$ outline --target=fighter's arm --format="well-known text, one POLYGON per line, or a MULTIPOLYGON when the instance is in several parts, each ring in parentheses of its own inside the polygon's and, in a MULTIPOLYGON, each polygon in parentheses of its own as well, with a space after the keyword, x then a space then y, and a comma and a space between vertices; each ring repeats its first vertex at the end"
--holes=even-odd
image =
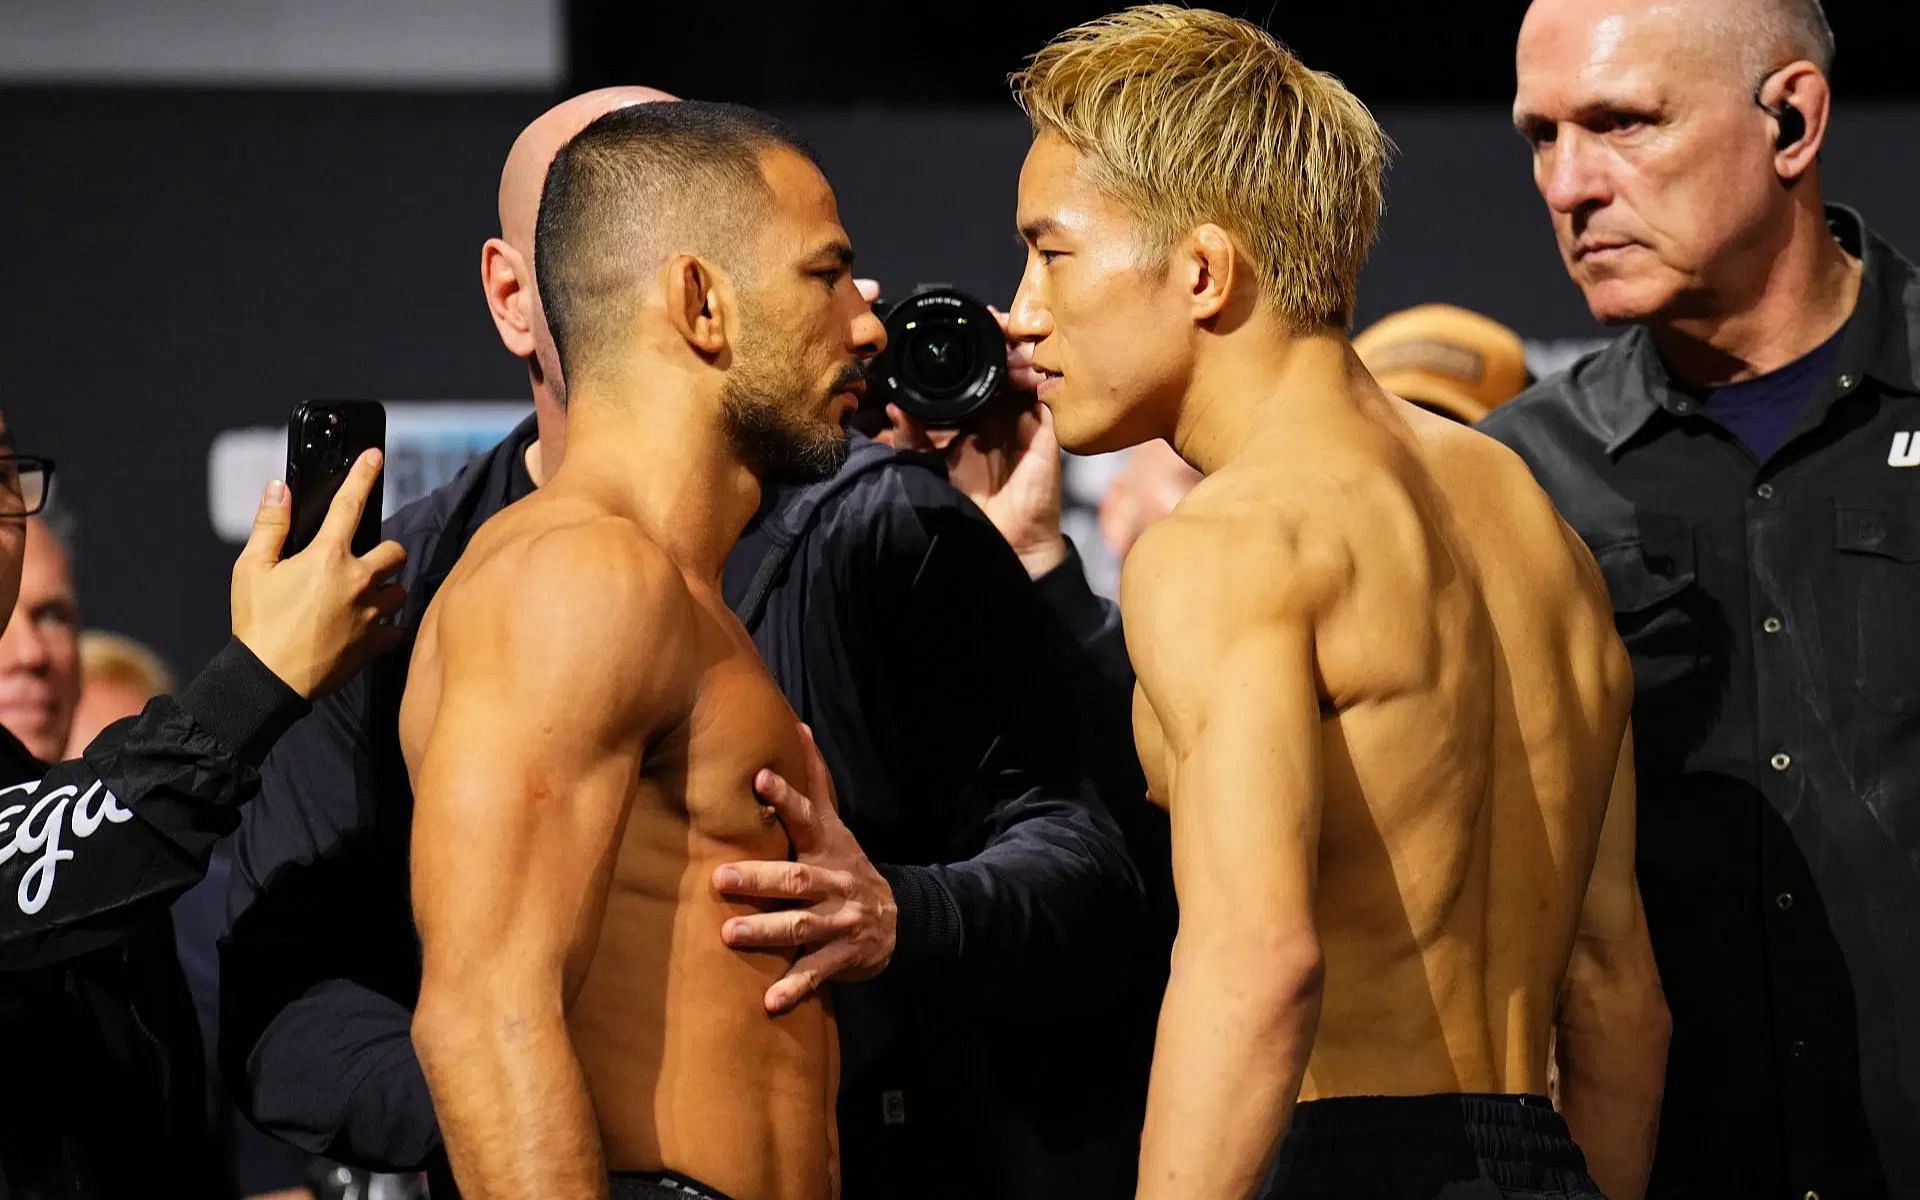
POLYGON ((1619 1200, 1638 1200, 1645 1192, 1658 1123, 1670 1021, 1661 989, 1634 869, 1636 795, 1631 730, 1624 736, 1600 840, 1560 1001, 1555 1041, 1561 1110, 1604 1193, 1619 1200))
POLYGON ((566 1025, 566 1010, 594 949, 643 746, 688 689, 687 596, 672 586, 671 566, 624 532, 590 528, 548 533, 510 561, 504 555, 443 596, 437 636, 442 673, 438 713, 414 774, 413 901, 423 949, 423 981, 412 1029, 459 1185, 469 1199, 604 1197, 606 1174, 592 1101, 566 1025))
POLYGON ((1139 1177, 1141 1197, 1235 1200, 1255 1192, 1291 1115, 1317 1027, 1323 962, 1312 915, 1320 821, 1319 710, 1313 655, 1313 619, 1320 605, 1318 572, 1287 545, 1255 545, 1202 522, 1174 517, 1149 532, 1133 549, 1122 585, 1129 644, 1147 701, 1163 730, 1180 923, 1155 1048, 1139 1177))

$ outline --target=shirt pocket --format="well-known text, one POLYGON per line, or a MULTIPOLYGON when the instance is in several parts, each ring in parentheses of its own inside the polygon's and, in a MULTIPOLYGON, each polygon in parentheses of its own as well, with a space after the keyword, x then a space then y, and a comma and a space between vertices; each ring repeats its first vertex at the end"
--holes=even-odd
POLYGON ((1595 556, 1606 582, 1617 628, 1630 653, 1638 694, 1670 686, 1691 675, 1703 662, 1700 630, 1688 608, 1697 584, 1690 530, 1681 527, 1663 538, 1632 537, 1596 548, 1595 556))
POLYGON ((1920 520, 1911 508, 1890 505, 1836 503, 1834 531, 1839 608, 1843 628, 1835 630, 1839 644, 1852 652, 1834 656, 1844 678, 1835 682, 1849 685, 1870 703, 1900 711, 1920 710, 1920 520))

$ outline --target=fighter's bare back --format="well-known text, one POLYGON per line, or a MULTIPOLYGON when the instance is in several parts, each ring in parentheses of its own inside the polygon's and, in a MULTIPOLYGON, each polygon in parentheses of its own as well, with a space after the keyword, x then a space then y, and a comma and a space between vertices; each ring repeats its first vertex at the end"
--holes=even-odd
POLYGON ((402 741, 423 812, 442 818, 432 839, 416 816, 415 897, 429 956, 436 936, 455 945, 485 936, 484 892, 502 882, 482 875, 471 847, 441 846, 465 802, 435 762, 466 753, 535 775, 518 781, 530 841, 541 822, 561 822, 606 858, 605 865, 527 850, 527 895, 574 889, 600 869, 605 879, 577 895, 563 973, 565 1029, 594 1115, 605 1170, 674 1170, 738 1198, 822 1200, 835 1192, 834 1104, 838 1044, 827 1004, 814 998, 783 1017, 768 1016, 761 998, 788 966, 787 955, 732 951, 718 936, 726 918, 751 911, 714 893, 710 880, 720 862, 788 858, 788 838, 752 788, 761 767, 804 779, 806 763, 795 717, 713 585, 683 571, 631 520, 615 517, 561 480, 501 513, 477 534, 423 620, 402 715, 402 741), (520 754, 516 741, 539 741, 558 726, 588 726, 590 740, 622 740, 606 771, 612 787, 582 781, 569 808, 566 779, 539 779, 540 760, 520 754), (520 695, 512 713, 482 712, 446 700, 465 675, 512 670, 511 657, 532 654, 557 658, 531 673, 567 682, 563 695, 520 695), (660 696, 652 720, 609 719, 601 698, 631 688, 660 696), (452 898, 427 894, 450 886, 468 894, 452 898))
POLYGON ((1149 695, 1156 674, 1208 672, 1173 612, 1136 628, 1132 613, 1202 601, 1201 586, 1250 630, 1274 610, 1312 611, 1308 639, 1318 716, 1318 827, 1311 909, 1324 965, 1324 999, 1299 1098, 1475 1092, 1546 1093, 1550 1034, 1597 851, 1627 720, 1632 682, 1597 569, 1515 457, 1489 440, 1380 392, 1367 380, 1355 402, 1301 403, 1284 433, 1255 439, 1144 537, 1127 564, 1123 602, 1144 686, 1135 694, 1136 739, 1155 799, 1172 802, 1179 839, 1180 771, 1149 695))

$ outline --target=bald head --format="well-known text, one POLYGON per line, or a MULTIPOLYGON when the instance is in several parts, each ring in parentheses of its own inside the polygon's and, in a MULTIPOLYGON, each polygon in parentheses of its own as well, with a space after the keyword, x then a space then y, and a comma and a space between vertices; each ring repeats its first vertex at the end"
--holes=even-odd
POLYGON ((565 384, 541 308, 534 273, 534 242, 541 193, 550 165, 561 147, 598 118, 621 108, 678 98, 659 90, 634 85, 595 90, 569 98, 542 114, 524 129, 513 143, 502 171, 498 193, 500 236, 488 239, 482 249, 481 274, 489 309, 505 348, 527 362, 536 410, 540 416, 541 458, 557 464, 564 442, 565 384))
POLYGON ((665 91, 639 86, 621 86, 600 89, 571 97, 543 113, 522 131, 510 149, 500 180, 498 203, 501 237, 530 259, 542 186, 550 164, 560 148, 600 116, 625 106, 678 99, 665 91))
POLYGON ((1750 88, 1769 72, 1796 61, 1809 61, 1829 73, 1835 56, 1835 40, 1820 0, 1534 0, 1527 12, 1521 35, 1522 54, 1529 39, 1575 37, 1589 41, 1597 55, 1623 41, 1630 33, 1656 30, 1678 57, 1710 72, 1729 72, 1740 87, 1750 88))

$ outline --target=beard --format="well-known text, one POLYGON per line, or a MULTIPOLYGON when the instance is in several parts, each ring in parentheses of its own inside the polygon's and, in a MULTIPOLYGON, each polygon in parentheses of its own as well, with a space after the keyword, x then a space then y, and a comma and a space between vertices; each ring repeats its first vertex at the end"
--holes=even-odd
MULTIPOLYGON (((804 484, 828 479, 838 472, 850 453, 850 445, 841 426, 809 412, 817 385, 796 370, 777 367, 784 358, 756 341, 746 345, 722 387, 721 400, 726 433, 735 455, 765 484, 804 484)), ((857 363, 842 371, 834 386, 834 392, 865 375, 857 363)))

